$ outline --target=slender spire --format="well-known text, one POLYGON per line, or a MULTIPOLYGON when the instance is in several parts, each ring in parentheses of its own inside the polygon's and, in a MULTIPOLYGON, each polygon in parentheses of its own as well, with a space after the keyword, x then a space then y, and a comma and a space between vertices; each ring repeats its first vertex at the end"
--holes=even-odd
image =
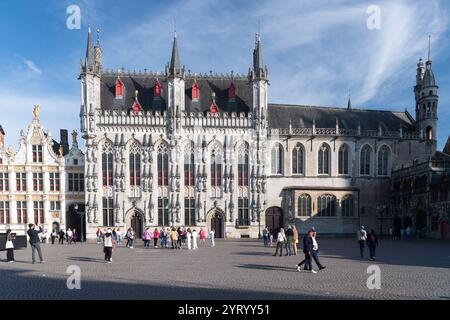
POLYGON ((351 94, 350 90, 349 89, 348 92, 348 97, 347 108, 349 111, 352 107, 351 94))
POLYGON ((428 60, 426 61, 431 61, 431 35, 429 35, 428 48, 428 60))
POLYGON ((267 71, 264 65, 263 60, 262 48, 261 43, 260 34, 258 31, 255 36, 255 48, 253 52, 253 74, 254 78, 261 79, 265 79, 267 75, 266 76, 267 71))
POLYGON ((431 51, 431 36, 429 36, 428 49, 428 59, 426 62, 426 68, 425 73, 423 79, 423 88, 424 88, 437 85, 436 84, 436 83, 434 74, 432 70, 431 51))
POLYGON ((176 29, 174 29, 173 45, 171 59, 169 67, 169 75, 173 76, 180 75, 181 73, 180 61, 179 57, 177 41, 176 29))
POLYGON ((92 39, 91 28, 89 24, 88 30, 88 34, 87 45, 85 61, 86 62, 86 66, 92 63, 93 59, 93 50, 92 39))

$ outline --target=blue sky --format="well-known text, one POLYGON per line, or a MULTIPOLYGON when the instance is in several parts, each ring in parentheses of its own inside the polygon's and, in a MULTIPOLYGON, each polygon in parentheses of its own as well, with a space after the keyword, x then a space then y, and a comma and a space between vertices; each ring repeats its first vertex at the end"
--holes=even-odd
POLYGON ((427 58, 428 35, 432 35, 432 51, 433 69, 440 88, 438 143, 441 150, 450 132, 450 61, 447 54, 450 50, 449 2, 444 0, 384 1, 269 0, 245 0, 114 1, 86 0, 77 1, 45 0, 40 1, 6 0, 0 3, 2 39, 0 74, 0 122, 7 134, 6 143, 17 149, 19 129, 26 129, 32 118, 33 104, 41 104, 41 122, 59 140, 59 128, 79 129, 80 84, 77 79, 80 57, 85 56, 87 25, 101 29, 100 41, 103 49, 104 67, 110 69, 124 68, 128 69, 162 71, 170 56, 174 17, 176 21, 181 61, 191 72, 226 72, 247 73, 251 64, 254 35, 260 25, 265 61, 269 70, 270 85, 269 102, 333 106, 346 106, 350 89, 353 107, 402 111, 406 108, 414 115, 414 103, 413 88, 417 62, 420 57, 427 58), (81 30, 70 30, 66 27, 67 7, 74 4, 81 8, 81 30), (365 24, 370 15, 366 12, 369 5, 378 5, 381 10, 381 30, 369 30, 365 24))

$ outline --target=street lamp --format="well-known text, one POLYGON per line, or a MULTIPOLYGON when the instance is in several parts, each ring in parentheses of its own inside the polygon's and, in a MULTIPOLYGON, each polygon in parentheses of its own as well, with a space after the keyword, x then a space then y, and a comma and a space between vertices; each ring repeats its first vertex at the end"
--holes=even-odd
POLYGON ((81 236, 81 242, 84 242, 83 228, 83 224, 84 216, 85 212, 83 211, 78 211, 79 207, 78 204, 75 204, 74 208, 76 213, 79 215, 80 215, 81 221, 81 228, 80 232, 81 236))

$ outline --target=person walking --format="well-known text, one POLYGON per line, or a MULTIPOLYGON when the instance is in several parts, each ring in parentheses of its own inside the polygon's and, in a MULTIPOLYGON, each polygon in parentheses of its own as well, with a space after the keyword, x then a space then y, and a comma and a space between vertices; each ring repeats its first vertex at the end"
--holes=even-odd
POLYGON ((43 228, 39 226, 38 228, 35 224, 30 223, 28 226, 29 228, 27 232, 27 233, 29 237, 29 242, 31 246, 32 252, 32 263, 35 264, 35 250, 36 252, 37 250, 40 261, 41 264, 45 263, 42 253, 39 240, 39 234, 43 232, 43 228))
POLYGON ((285 233, 286 237, 285 247, 286 251, 286 256, 291 256, 292 250, 291 251, 292 247, 293 237, 294 236, 293 232, 292 227, 293 226, 289 225, 285 233))
POLYGON ((102 232, 100 228, 98 228, 96 232, 97 242, 97 244, 100 244, 102 241, 102 232))
POLYGON ((178 233, 176 229, 174 228, 173 227, 170 233, 170 241, 171 239, 172 249, 174 250, 178 249, 178 233))
POLYGON ((13 241, 15 240, 15 234, 13 234, 11 233, 11 229, 7 229, 6 234, 6 241, 5 248, 7 252, 6 257, 7 255, 7 263, 13 263, 15 262, 14 255, 14 245, 13 241))
POLYGON ((117 236, 117 245, 120 245, 122 243, 123 237, 123 233, 120 229, 119 227, 116 232, 117 236))
POLYGON ((143 238, 144 244, 144 248, 149 248, 151 237, 151 232, 149 227, 148 226, 144 232, 143 238))
POLYGON ((187 230, 185 226, 184 228, 183 226, 181 236, 182 241, 182 245, 186 245, 187 230))
POLYGON ((161 240, 160 243, 161 241, 161 248, 165 248, 167 246, 167 242, 166 233, 164 228, 161 228, 160 233, 159 231, 159 236, 161 240))
POLYGON ((298 247, 297 249, 298 241, 298 235, 299 237, 298 231, 294 223, 293 230, 293 241, 292 245, 293 249, 293 255, 296 256, 298 252, 298 247))
POLYGON ((210 245, 211 247, 215 247, 215 231, 216 230, 212 229, 211 230, 209 233, 210 245))
POLYGON ((312 237, 313 231, 309 230, 307 234, 304 236, 303 241, 303 246, 304 260, 297 265, 297 269, 300 273, 302 271, 301 267, 304 262, 305 265, 305 269, 303 270, 313 273, 318 273, 312 267, 312 258, 313 242, 312 237))
POLYGON ((359 244, 360 250, 360 255, 362 259, 364 257, 365 243, 367 239, 367 233, 364 228, 364 226, 361 226, 360 230, 357 231, 357 239, 359 244))
POLYGON ((72 231, 72 239, 74 244, 76 244, 76 243, 78 240, 78 234, 75 228, 73 228, 72 231))
POLYGON ((182 231, 181 227, 178 227, 177 230, 178 235, 177 242, 178 249, 181 249, 182 243, 182 231))
POLYGON ((55 242, 55 240, 57 237, 58 236, 56 228, 52 230, 51 236, 51 240, 52 246, 55 242))
POLYGON ((199 234, 200 240, 200 244, 203 246, 207 246, 206 239, 206 232, 203 227, 200 230, 199 234))
POLYGON ((113 239, 117 244, 117 239, 118 241, 117 236, 117 232, 115 228, 112 229, 112 235, 113 239))
POLYGON ((112 255, 115 244, 112 236, 112 232, 111 229, 108 228, 104 234, 104 238, 103 242, 104 248, 103 248, 105 256, 105 260, 107 263, 111 263, 112 261, 112 255))
POLYGON ((69 245, 72 244, 73 234, 72 230, 69 228, 68 228, 66 233, 67 239, 67 241, 69 245))
POLYGON ((64 230, 61 227, 61 230, 59 232, 59 244, 64 244, 65 234, 64 230))
POLYGON ((321 264, 319 258, 319 247, 316 236, 317 236, 317 232, 313 229, 312 237, 313 245, 311 253, 314 260, 320 271, 321 270, 327 268, 321 264))
POLYGON ((197 239, 198 235, 197 231, 194 229, 192 233, 192 249, 194 250, 198 249, 197 243, 197 239))
POLYGON ((192 232, 190 228, 188 228, 187 231, 186 235, 186 239, 188 250, 191 250, 192 248, 192 232))
POLYGON ((277 236, 277 245, 275 253, 272 255, 276 257, 279 250, 280 252, 279 256, 282 256, 283 249, 283 245, 286 243, 287 239, 283 228, 280 228, 278 233, 277 236))
POLYGON ((267 225, 263 230, 263 240, 264 246, 268 246, 269 236, 269 231, 267 225))
POLYGON ((379 245, 378 240, 378 238, 373 228, 367 238, 367 245, 369 249, 370 257, 371 261, 375 260, 376 247, 379 245))
POLYGON ((168 227, 166 230, 166 234, 165 232, 166 238, 166 248, 169 248, 170 238, 171 229, 168 227))
POLYGON ((154 248, 158 248, 158 245, 159 233, 157 228, 155 228, 153 233, 154 247, 154 248))
POLYGON ((126 236, 127 240, 127 247, 131 249, 133 249, 133 243, 135 238, 135 234, 132 228, 130 227, 127 232, 126 236))
POLYGON ((272 247, 273 247, 273 234, 270 230, 269 232, 269 246, 272 247))

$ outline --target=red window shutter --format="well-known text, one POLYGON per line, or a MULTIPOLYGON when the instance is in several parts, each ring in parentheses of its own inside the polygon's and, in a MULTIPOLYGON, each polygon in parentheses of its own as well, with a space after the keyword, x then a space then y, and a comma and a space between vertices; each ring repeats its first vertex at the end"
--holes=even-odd
POLYGON ((154 97, 160 97, 161 95, 161 86, 158 80, 159 79, 156 79, 154 89, 154 97))
POLYGON ((192 86, 192 100, 198 100, 199 98, 199 87, 197 81, 195 80, 192 86))
POLYGON ((123 95, 123 83, 119 78, 116 80, 115 87, 115 94, 116 98, 118 97, 122 97, 123 95))

